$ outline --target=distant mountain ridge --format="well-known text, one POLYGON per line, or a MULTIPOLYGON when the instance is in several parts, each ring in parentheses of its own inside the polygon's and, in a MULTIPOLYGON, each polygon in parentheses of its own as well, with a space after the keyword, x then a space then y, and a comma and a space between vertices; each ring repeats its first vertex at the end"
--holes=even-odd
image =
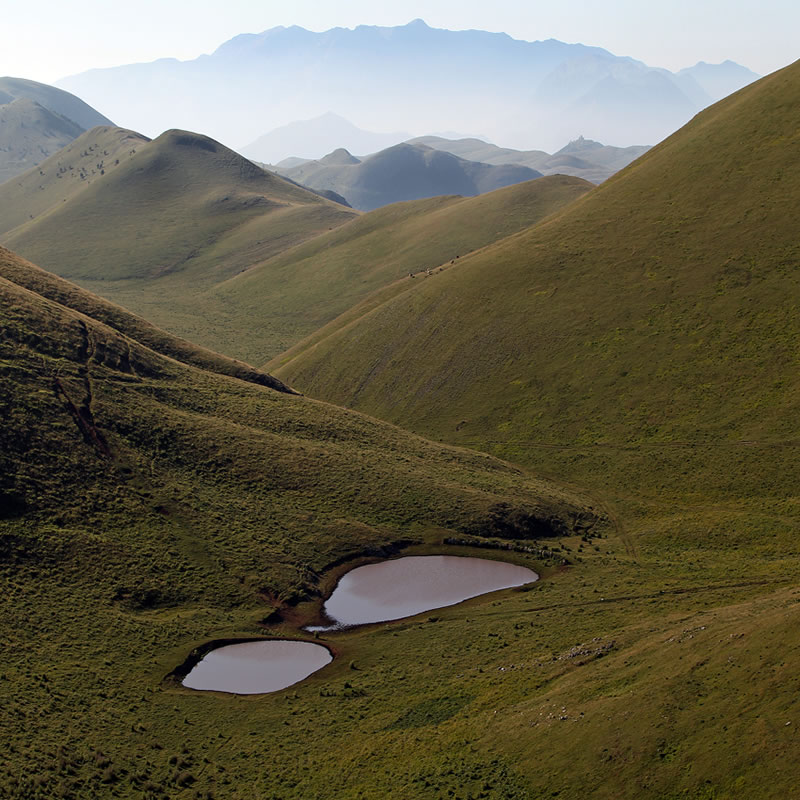
MULTIPOLYGON (((58 84, 107 109, 128 126, 155 135, 171 127, 201 130, 233 146, 244 146, 276 127, 299 119, 311 119, 332 109, 373 129, 475 130, 523 149, 553 149, 580 135, 620 145, 656 143, 716 98, 698 83, 696 72, 709 88, 713 83, 696 70, 679 75, 598 48, 553 40, 525 42, 497 33, 432 29, 419 19, 407 25, 395 27, 361 26, 315 33, 296 26, 234 37, 212 53, 184 63, 173 59, 90 71, 63 79, 58 84), (268 104, 253 100, 269 96, 268 104)), ((726 72, 725 88, 746 83, 752 73, 740 73, 735 81, 731 70, 723 65, 711 71, 726 72)))
POLYGON ((552 155, 541 150, 523 151, 504 148, 474 138, 455 140, 434 136, 425 136, 411 140, 411 144, 420 144, 456 155, 466 159, 497 165, 517 164, 529 167, 546 175, 563 174, 581 177, 595 183, 600 183, 633 161, 650 148, 644 145, 621 148, 609 146, 581 137, 572 141, 552 155))
POLYGON ((466 160, 443 150, 435 149, 422 144, 402 143, 381 151, 361 161, 342 147, 318 161, 311 161, 286 169, 277 168, 279 173, 315 190, 329 190, 345 197, 352 206, 363 211, 369 211, 392 203, 445 195, 473 196, 542 176, 541 172, 525 166, 511 164, 493 165, 466 160))

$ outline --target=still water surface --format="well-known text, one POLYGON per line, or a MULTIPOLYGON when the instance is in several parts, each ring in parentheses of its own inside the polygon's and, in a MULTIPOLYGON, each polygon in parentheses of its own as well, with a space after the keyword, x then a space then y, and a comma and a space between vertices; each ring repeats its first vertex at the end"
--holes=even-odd
POLYGON ((342 577, 324 607, 325 614, 335 623, 332 627, 342 627, 397 619, 454 604, 485 593, 526 584, 538 579, 538 575, 528 568, 504 562, 472 557, 448 556, 409 556, 356 568, 342 577))
POLYGON ((331 653, 324 647, 307 642, 275 640, 228 645, 209 652, 189 673, 183 680, 183 685, 193 689, 248 694, 266 693, 281 690, 302 680, 332 661, 331 653))

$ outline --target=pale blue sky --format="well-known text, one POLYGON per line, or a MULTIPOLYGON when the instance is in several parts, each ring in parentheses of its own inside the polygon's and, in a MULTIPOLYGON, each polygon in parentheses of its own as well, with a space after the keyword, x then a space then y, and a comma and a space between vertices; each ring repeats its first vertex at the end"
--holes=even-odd
POLYGON ((800 4, 795 0, 665 0, 573 0, 567 3, 550 0, 398 0, 394 3, 372 0, 138 0, 133 3, 111 3, 106 0, 0 0, 0 24, 4 42, 0 52, 0 74, 51 82, 86 69, 170 57, 186 60, 211 51, 235 34, 259 32, 275 26, 296 24, 318 32, 336 26, 353 27, 359 24, 400 25, 420 16, 431 26, 456 30, 470 28, 507 32, 516 38, 530 40, 553 38, 603 47, 618 55, 629 55, 650 64, 675 70, 703 60, 714 63, 730 58, 764 75, 800 57, 796 34, 800 29, 800 4))

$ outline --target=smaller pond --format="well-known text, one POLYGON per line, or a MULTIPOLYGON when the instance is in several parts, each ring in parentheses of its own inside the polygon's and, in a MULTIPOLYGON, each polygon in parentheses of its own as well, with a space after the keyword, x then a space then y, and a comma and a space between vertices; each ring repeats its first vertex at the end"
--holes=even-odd
POLYGON ((202 658, 181 682, 185 687, 198 690, 227 692, 239 694, 257 694, 277 691, 288 687, 302 680, 332 661, 332 656, 327 648, 309 642, 273 640, 227 645, 211 651, 202 658))
POLYGON ((538 580, 538 575, 528 568, 505 562, 479 558, 443 555, 439 556, 409 556, 356 568, 343 576, 324 606, 325 615, 335 624, 325 627, 313 627, 308 630, 323 630, 398 619, 458 603, 469 598, 494 591, 523 585, 538 580))

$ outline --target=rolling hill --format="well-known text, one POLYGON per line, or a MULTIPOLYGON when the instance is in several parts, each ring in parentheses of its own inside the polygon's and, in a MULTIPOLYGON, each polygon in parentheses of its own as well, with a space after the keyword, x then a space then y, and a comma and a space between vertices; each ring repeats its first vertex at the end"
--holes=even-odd
POLYGON ((213 349, 260 363, 282 352, 375 291, 411 273, 435 267, 532 224, 589 188, 585 181, 575 180, 523 184, 467 201, 454 197, 405 204, 360 220, 358 213, 323 199, 293 183, 263 170, 208 138, 172 131, 151 142, 138 134, 118 128, 99 127, 82 135, 75 143, 0 190, 0 239, 49 269, 139 313, 164 328, 213 349), (350 220, 357 223, 338 236, 337 228, 350 220))
POLYGON ((65 146, 90 127, 112 124, 109 120, 74 95, 51 86, 24 79, 5 77, 0 79, 0 183, 25 172, 65 146))
POLYGON ((621 518, 644 536, 672 527, 675 540, 701 536, 711 548, 765 542, 764 529, 785 537, 796 522, 797 500, 792 467, 797 448, 798 376, 792 343, 800 332, 795 212, 800 190, 793 109, 798 100, 798 63, 720 102, 622 172, 543 223, 460 260, 457 267, 412 286, 325 336, 324 331, 272 363, 278 376, 314 396, 353 407, 438 438, 485 449, 559 477, 591 486, 619 505, 621 518))
POLYGON ((301 184, 317 190, 331 190, 345 197, 352 206, 366 212, 392 203, 451 194, 473 196, 539 177, 543 174, 528 167, 504 164, 498 166, 468 161, 446 152, 418 144, 403 143, 388 148, 366 158, 362 161, 341 147, 318 161, 312 161, 288 168, 277 168, 280 173, 301 184))
POLYGON ((214 327, 214 345, 257 364, 279 354, 360 303, 372 304, 406 288, 410 283, 426 280, 432 272, 451 268, 461 257, 536 223, 589 191, 591 184, 576 178, 557 176, 523 183, 473 198, 441 197, 391 205, 363 215, 342 226, 265 261, 205 292, 199 308, 212 320, 222 313, 214 327))
MULTIPOLYGON (((156 139, 135 148, 136 152, 108 174, 101 174, 70 201, 5 233, 4 240, 25 256, 53 268, 63 277, 86 280, 140 279, 188 272, 193 285, 236 273, 249 264, 352 217, 353 212, 268 173, 210 138, 182 131, 168 131, 156 139)), ((55 183, 49 187, 54 201, 61 187, 55 183)), ((52 171, 58 162, 48 165, 52 171)))

